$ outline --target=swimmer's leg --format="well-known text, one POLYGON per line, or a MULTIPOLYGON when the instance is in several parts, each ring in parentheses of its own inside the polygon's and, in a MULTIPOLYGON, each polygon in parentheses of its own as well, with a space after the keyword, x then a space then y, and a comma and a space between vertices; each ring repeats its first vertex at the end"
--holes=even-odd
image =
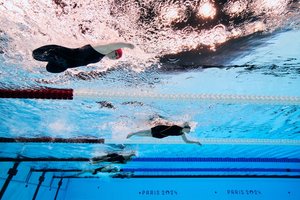
POLYGON ((152 137, 151 130, 143 130, 141 131, 140 131, 128 134, 127 137, 128 138, 132 137, 133 136, 137 136, 148 137, 152 137))
POLYGON ((32 55, 35 60, 42 61, 49 61, 47 62, 53 61, 51 62, 55 61, 55 53, 56 49, 62 48, 61 46, 55 45, 45 45, 47 46, 43 46, 34 50, 33 49, 32 55))
MULTIPOLYGON (((61 46, 55 45, 46 45, 34 50, 32 53, 33 58, 37 60, 42 61, 49 62, 47 66, 47 71, 53 73, 59 73, 65 71, 66 69, 79 66, 79 65, 74 64, 74 58, 78 57, 76 49, 72 49, 61 46)), ((77 61, 76 58, 75 61, 77 61)))
POLYGON ((46 67, 46 69, 48 72, 55 73, 59 73, 64 72, 67 68, 62 65, 61 65, 57 63, 49 62, 46 67))

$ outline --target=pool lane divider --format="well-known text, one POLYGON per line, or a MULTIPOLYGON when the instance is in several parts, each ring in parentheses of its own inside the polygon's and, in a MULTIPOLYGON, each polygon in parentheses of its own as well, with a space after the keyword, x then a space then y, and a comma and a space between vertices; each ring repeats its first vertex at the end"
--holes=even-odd
POLYGON ((55 99, 60 100, 58 99, 65 100, 72 100, 73 98, 73 89, 66 89, 48 88, 40 88, 36 89, 0 89, 0 98, 17 98, 36 99, 55 99))
MULTIPOLYGON (((0 143, 76 143, 99 144, 116 144, 120 143, 125 144, 152 144, 152 142, 140 140, 136 141, 120 141, 106 140, 102 138, 85 138, 81 137, 73 138, 65 138, 43 137, 36 138, 22 137, 9 138, 7 137, 0 137, 0 143)), ((200 138, 201 144, 227 144, 250 145, 274 145, 287 146, 285 145, 294 146, 300 146, 300 140, 280 139, 253 139, 255 138, 250 139, 244 138, 245 139, 233 138, 230 139, 226 138, 200 138)), ((155 141, 153 144, 181 144, 186 145, 181 140, 175 141, 169 141, 166 140, 162 141, 155 141)))
POLYGON ((22 137, 10 138, 0 137, 0 143, 79 143, 98 144, 104 144, 104 139, 100 138, 57 138, 49 137, 31 138, 22 137))
POLYGON ((300 159, 296 158, 247 158, 239 157, 241 158, 221 157, 176 157, 178 158, 170 157, 139 157, 137 158, 133 158, 132 161, 139 162, 255 162, 265 162, 284 163, 300 163, 300 159))
MULTIPOLYGON (((300 140, 292 139, 269 139, 247 138, 196 138, 204 145, 216 145, 214 144, 223 145, 262 145, 283 146, 300 146, 300 140)), ((158 145, 156 144, 181 145, 187 145, 182 140, 175 138, 167 138, 162 140, 158 140, 155 138, 139 138, 137 139, 122 140, 118 140, 106 139, 105 142, 107 144, 133 144, 140 145, 144 144, 146 145, 153 144, 158 145)))
MULTIPOLYGON (((135 144, 139 145, 144 144, 172 144, 176 145, 180 144, 187 145, 180 140, 176 141, 171 140, 171 141, 166 140, 162 141, 156 141, 154 142, 141 140, 135 141, 122 141, 106 140, 102 138, 84 138, 80 137, 74 138, 65 138, 43 137, 36 138, 22 137, 9 138, 7 137, 0 137, 0 143, 75 143, 98 144, 120 144, 118 143, 125 144, 135 144)), ((249 145, 271 145, 276 146, 274 145, 281 146, 300 146, 300 140, 280 139, 259 139, 251 138, 253 139, 241 138, 243 139, 235 138, 230 139, 226 138, 200 138, 201 143, 209 145, 214 144, 226 144, 249 145)))
MULTIPOLYGON (((248 178, 252 179, 255 178, 259 178, 268 179, 268 178, 272 179, 276 178, 291 179, 300 179, 300 176, 278 175, 132 175, 124 174, 120 173, 120 174, 113 175, 112 178, 120 178, 118 179, 130 178, 143 179, 143 178, 147 179, 156 178, 165 178, 169 179, 176 178, 174 179, 182 178, 187 179, 196 178, 200 179, 201 178, 221 178, 219 179, 226 178, 231 178, 229 179, 236 178, 243 178, 241 179, 248 178)), ((99 176, 53 176, 54 179, 97 179, 102 178, 99 176)))
POLYGON ((246 103, 265 104, 300 105, 300 97, 296 96, 274 96, 252 95, 242 95, 220 94, 163 94, 151 92, 143 91, 132 91, 128 90, 124 91, 112 90, 101 90, 79 89, 74 90, 72 89, 46 88, 20 89, 6 89, 2 88, 0 91, 0 98, 15 98, 38 99, 52 99, 71 100, 74 98, 81 98, 85 99, 90 98, 97 98, 128 99, 141 99, 164 100, 169 100, 192 101, 205 101, 225 103, 246 103))
POLYGON ((292 173, 299 173, 300 171, 300 169, 294 168, 122 168, 121 171, 124 172, 273 172, 292 173))
MULTIPOLYGON (((121 168, 120 171, 123 172, 284 172, 293 173, 297 172, 298 173, 300 172, 300 168, 121 168)), ((53 168, 33 169, 33 168, 29 170, 32 172, 81 172, 85 170, 79 169, 63 169, 53 168)))
POLYGON ((183 178, 226 178, 243 178, 241 179, 247 178, 251 178, 249 179, 256 178, 264 178, 262 179, 269 178, 273 179, 275 178, 294 179, 300 179, 300 176, 288 175, 132 175, 122 174, 118 174, 111 177, 114 178, 122 178, 120 179, 129 178, 143 178, 147 179, 154 178, 165 178, 169 179, 176 178, 174 179, 183 178))
MULTIPOLYGON (((106 140, 102 138, 84 138, 80 137, 76 138, 65 138, 43 137, 36 138, 20 137, 10 138, 4 137, 0 137, 0 143, 72 143, 95 144, 119 144, 117 143, 126 144, 151 144, 153 142, 137 140, 139 141, 118 141, 106 140)), ((251 139, 243 138, 245 139, 233 138, 230 139, 226 138, 201 138, 200 140, 202 144, 210 145, 213 144, 226 144, 249 145, 271 145, 276 146, 274 145, 281 146, 300 146, 300 140, 278 139, 251 139)), ((178 141, 157 141, 152 144, 180 144, 186 145, 180 140, 178 141)))
POLYGON ((225 103, 244 103, 267 104, 300 105, 300 96, 276 96, 254 95, 246 95, 224 94, 207 94, 203 93, 197 94, 171 94, 143 91, 135 91, 125 90, 127 91, 122 90, 118 91, 119 90, 100 90, 81 89, 74 90, 74 98, 100 98, 123 99, 121 100, 128 99, 140 99, 163 100, 188 101, 197 101, 225 103))

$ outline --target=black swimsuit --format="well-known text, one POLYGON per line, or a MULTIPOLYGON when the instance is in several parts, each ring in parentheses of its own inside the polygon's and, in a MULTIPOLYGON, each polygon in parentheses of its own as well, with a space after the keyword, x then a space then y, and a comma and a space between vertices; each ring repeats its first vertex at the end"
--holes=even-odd
MULTIPOLYGON (((92 173, 94 175, 95 175, 99 172, 102 172, 102 170, 106 168, 107 167, 98 167, 100 168, 96 168, 92 173)), ((108 168, 110 169, 107 169, 103 172, 111 173, 111 172, 115 172, 117 171, 113 168, 108 168)))
POLYGON ((116 153, 112 153, 107 155, 108 159, 105 161, 112 162, 125 163, 125 159, 123 155, 120 155, 116 153))
POLYGON ((98 173, 98 172, 102 172, 100 171, 106 167, 98 167, 100 168, 96 168, 92 173, 94 175, 98 173))
POLYGON ((45 61, 48 62, 46 68, 48 72, 57 73, 63 72, 64 71, 69 68, 71 68, 88 65, 88 64, 92 63, 96 63, 100 61, 105 55, 102 54, 98 52, 90 45, 86 45, 80 48, 73 49, 64 47, 63 46, 53 45, 46 45, 34 50, 32 54, 34 59, 41 61, 45 61))
POLYGON ((151 129, 151 133, 153 137, 158 138, 163 138, 169 136, 179 136, 185 133, 182 132, 183 128, 181 127, 176 125, 170 126, 163 125, 159 125, 152 128, 151 129))

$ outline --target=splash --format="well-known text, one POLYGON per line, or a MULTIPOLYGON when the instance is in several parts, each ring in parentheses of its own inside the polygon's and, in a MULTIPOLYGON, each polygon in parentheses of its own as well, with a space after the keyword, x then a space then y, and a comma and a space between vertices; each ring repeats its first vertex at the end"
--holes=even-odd
MULTIPOLYGON (((0 51, 4 56, 6 61, 21 63, 25 68, 40 67, 40 63, 33 61, 31 54, 33 49, 46 44, 56 44, 71 47, 77 47, 82 45, 116 41, 125 41, 134 43, 138 48, 126 51, 126 55, 121 64, 127 64, 137 71, 142 70, 146 67, 156 63, 159 57, 165 54, 171 54, 198 49, 207 45, 213 52, 218 46, 232 39, 243 37, 258 32, 271 32, 277 29, 290 26, 293 20, 299 17, 299 6, 297 1, 285 0, 255 0, 251 1, 241 0, 222 1, 208 0, 199 1, 173 0, 166 0, 162 1, 148 0, 141 1, 135 0, 94 0, 86 1, 80 0, 75 2, 71 0, 26 0, 12 1, 0 0, 0 23, 6 25, 1 27, 0 34, 0 51)), ((118 63, 114 61, 104 60, 102 64, 95 64, 97 66, 114 66, 118 63)), ((101 70, 105 70, 110 67, 105 67, 101 70)))

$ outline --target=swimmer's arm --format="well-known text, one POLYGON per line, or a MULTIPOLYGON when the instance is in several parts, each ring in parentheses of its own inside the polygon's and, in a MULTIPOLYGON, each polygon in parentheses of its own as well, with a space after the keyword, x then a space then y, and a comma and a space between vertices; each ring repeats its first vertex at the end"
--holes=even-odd
POLYGON ((193 143, 197 144, 202 145, 199 141, 193 141, 188 139, 185 134, 183 134, 181 135, 184 142, 187 143, 193 143))
POLYGON ((120 42, 116 42, 118 43, 113 43, 102 45, 96 45, 94 46, 92 45, 95 50, 104 55, 106 55, 113 51, 114 51, 121 48, 128 48, 133 49, 134 47, 134 45, 130 43, 120 42))
POLYGON ((93 173, 94 170, 82 170, 82 171, 76 174, 76 176, 80 176, 86 173, 93 173))
POLYGON ((137 155, 135 153, 131 153, 128 155, 123 155, 124 159, 125 158, 124 162, 126 163, 127 162, 132 158, 130 157, 137 155))

